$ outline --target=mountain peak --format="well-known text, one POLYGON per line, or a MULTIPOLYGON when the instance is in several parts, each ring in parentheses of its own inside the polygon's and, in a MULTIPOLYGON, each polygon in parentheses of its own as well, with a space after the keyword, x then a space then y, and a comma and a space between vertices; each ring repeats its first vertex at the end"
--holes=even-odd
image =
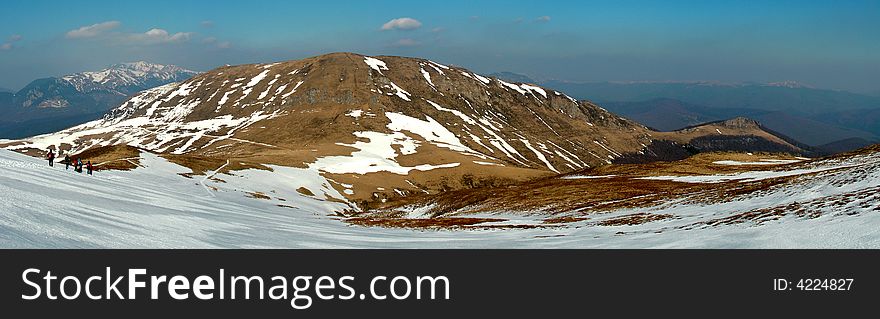
POLYGON ((182 67, 174 65, 167 65, 155 63, 144 61, 137 61, 133 62, 128 62, 120 63, 112 65, 104 70, 114 70, 112 69, 121 70, 131 70, 147 72, 158 72, 170 70, 174 70, 178 71, 189 72, 194 74, 199 72, 186 69, 182 67))
POLYGON ((720 125, 724 127, 745 129, 743 128, 759 128, 760 124, 756 121, 752 119, 744 117, 737 117, 720 122, 720 125))
POLYGON ((329 174, 341 185, 355 185, 346 194, 353 198, 374 201, 378 186, 393 197, 402 192, 423 193, 481 183, 493 183, 602 165, 626 153, 637 152, 650 141, 647 129, 588 102, 577 101, 560 92, 530 84, 513 83, 480 75, 461 67, 449 66, 425 59, 393 56, 371 56, 342 52, 289 61, 221 67, 186 80, 142 91, 99 120, 50 135, 36 137, 16 147, 40 149, 54 148, 78 152, 99 145, 128 145, 168 155, 233 158, 273 165, 307 167, 316 173, 329 174))
POLYGON ((198 73, 175 65, 165 65, 152 63, 144 61, 136 61, 112 65, 100 71, 75 73, 61 78, 69 82, 82 92, 88 92, 105 89, 119 91, 126 95, 139 91, 146 87, 153 87, 167 83, 186 79, 198 73), (136 87, 138 90, 130 91, 130 87, 136 87))

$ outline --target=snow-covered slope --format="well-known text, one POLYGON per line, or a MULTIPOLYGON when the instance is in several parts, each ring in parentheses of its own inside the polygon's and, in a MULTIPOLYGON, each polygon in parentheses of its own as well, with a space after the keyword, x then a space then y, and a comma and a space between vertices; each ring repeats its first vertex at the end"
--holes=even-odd
POLYGON ((492 225, 541 224, 539 218, 513 214, 493 214, 492 218, 505 217, 506 221, 478 224, 470 230, 414 230, 351 226, 331 216, 332 212, 347 208, 348 204, 327 200, 325 196, 338 196, 323 178, 305 169, 273 167, 273 171, 249 170, 187 178, 178 174, 190 171, 150 153, 142 153, 140 163, 143 167, 129 171, 100 171, 91 177, 67 171, 60 165, 50 169, 43 160, 0 149, 0 248, 29 247, 131 247, 162 248, 200 247, 405 248, 475 248, 479 247, 506 248, 650 247, 769 248, 804 247, 880 248, 880 215, 878 206, 880 165, 876 154, 813 164, 820 172, 806 175, 782 187, 706 205, 678 201, 644 209, 625 209, 600 215, 595 219, 560 227, 542 227, 530 229, 487 229, 492 225), (642 212, 673 215, 677 217, 633 225, 602 224, 597 222, 642 212), (768 214, 765 219, 712 223, 744 212, 779 207, 790 214, 768 214), (293 190, 300 185, 319 196, 307 196, 293 190), (808 207, 807 214, 797 214, 798 208, 792 205, 808 207), (248 196, 253 192, 260 192, 261 196, 248 196))
POLYGON ((170 83, 188 79, 198 73, 177 66, 153 64, 141 61, 114 65, 100 71, 76 73, 61 77, 54 77, 35 80, 14 94, 6 94, 5 98, 0 95, 0 107, 4 115, 0 120, 0 137, 19 138, 56 131, 99 118, 110 109, 118 106, 135 93, 170 83))
POLYGON ((142 61, 116 64, 100 71, 75 73, 61 78, 74 85, 78 91, 86 93, 98 90, 120 91, 127 95, 145 89, 168 83, 185 80, 197 74, 197 72, 173 65, 163 65, 142 61))
MULTIPOLYGON (((432 193, 481 185, 495 185, 609 164, 636 154, 655 153, 648 146, 663 135, 588 102, 575 100, 561 92, 529 84, 484 77, 461 67, 449 66, 425 59, 387 56, 372 57, 351 53, 333 53, 295 61, 222 67, 187 79, 141 92, 106 114, 104 118, 50 134, 0 144, 5 149, 40 151, 59 149, 72 154, 101 146, 128 145, 160 153, 296 167, 310 167, 351 188, 337 188, 363 209, 414 194, 432 193)), ((725 135, 760 135, 758 125, 744 129, 723 131, 725 135)), ((723 135, 719 129, 694 130, 682 144, 702 135, 723 135)), ((104 73, 93 75, 90 79, 104 81, 104 73)), ((675 144, 680 153, 687 153, 682 146, 675 144)))
MULTIPOLYGON (((391 197, 462 187, 461 176, 470 175, 476 180, 515 180, 609 163, 625 153, 637 152, 651 141, 645 127, 614 115, 593 104, 576 101, 562 93, 524 83, 509 83, 424 59, 397 57, 372 57, 349 53, 334 53, 296 61, 221 67, 186 80, 140 92, 108 113, 104 118, 50 134, 37 136, 0 146, 14 150, 44 150, 51 148, 76 153, 95 147, 124 144, 155 152, 190 156, 245 160, 256 163, 315 168, 342 182, 354 186, 346 197, 378 201, 391 197)), ((92 80, 104 80, 104 75, 93 75, 92 80)))

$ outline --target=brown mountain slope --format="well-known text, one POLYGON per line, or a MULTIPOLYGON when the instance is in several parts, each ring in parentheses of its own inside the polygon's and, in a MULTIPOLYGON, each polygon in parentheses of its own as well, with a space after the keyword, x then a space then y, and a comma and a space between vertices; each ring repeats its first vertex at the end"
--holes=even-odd
POLYGON ((463 69, 445 66, 427 60, 395 57, 367 57, 347 52, 282 63, 223 67, 182 82, 143 92, 108 114, 103 120, 89 123, 54 134, 36 137, 20 143, 12 143, 12 148, 55 148, 77 152, 96 146, 125 144, 172 155, 204 156, 259 163, 316 168, 343 184, 357 184, 352 198, 369 198, 381 187, 388 193, 433 191, 458 187, 463 183, 494 183, 509 179, 517 180, 604 164, 624 153, 637 151, 650 141, 641 125, 620 118, 592 104, 577 102, 561 93, 523 84, 513 84, 483 77, 463 69), (474 180, 460 180, 465 175, 474 180))
POLYGON ((708 123, 686 128, 672 132, 658 132, 651 134, 656 138, 670 140, 681 143, 687 143, 703 151, 725 151, 729 150, 742 151, 758 151, 799 153, 804 151, 802 148, 762 128, 760 124, 752 119, 738 117, 732 119, 708 123))
MULTIPOLYGON (((396 57, 369 57, 351 53, 335 53, 295 61, 222 67, 190 79, 141 92, 101 119, 59 132, 19 141, 7 141, 0 146, 27 152, 52 148, 74 153, 97 147, 124 144, 182 159, 178 162, 229 162, 289 166, 314 169, 337 183, 333 186, 358 203, 417 193, 432 193, 465 187, 493 186, 608 164, 618 158, 642 152, 656 139, 646 127, 615 115, 589 102, 578 102, 565 94, 527 84, 511 83, 479 75, 462 68, 447 66, 423 59, 396 57)), ((684 139, 701 133, 681 133, 661 139, 684 139)), ((754 134, 750 129, 736 131, 736 134, 754 134)))

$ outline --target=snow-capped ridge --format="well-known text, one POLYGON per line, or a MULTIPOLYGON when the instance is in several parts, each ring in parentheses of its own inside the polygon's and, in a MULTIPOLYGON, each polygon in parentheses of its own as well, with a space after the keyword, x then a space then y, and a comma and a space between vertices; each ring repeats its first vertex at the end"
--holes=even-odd
POLYGON ((60 78, 74 85, 80 92, 88 92, 102 89, 111 90, 121 89, 125 87, 142 86, 160 82, 174 82, 189 78, 199 73, 197 72, 173 65, 166 65, 151 63, 143 61, 114 64, 109 67, 99 71, 74 73, 60 78))

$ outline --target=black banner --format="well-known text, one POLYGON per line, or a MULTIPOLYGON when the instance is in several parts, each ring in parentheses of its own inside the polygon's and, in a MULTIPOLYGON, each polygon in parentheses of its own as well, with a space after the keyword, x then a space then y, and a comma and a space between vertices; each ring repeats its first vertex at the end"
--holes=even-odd
POLYGON ((37 318, 60 315, 78 317, 144 317, 193 315, 228 317, 333 317, 346 316, 394 318, 501 316, 541 318, 616 313, 622 316, 676 314, 687 318, 737 314, 761 317, 771 314, 843 314, 862 309, 873 309, 880 285, 880 251, 787 250, 1 250, 0 263, 3 312, 37 318), (130 289, 130 276, 138 286, 130 289))

